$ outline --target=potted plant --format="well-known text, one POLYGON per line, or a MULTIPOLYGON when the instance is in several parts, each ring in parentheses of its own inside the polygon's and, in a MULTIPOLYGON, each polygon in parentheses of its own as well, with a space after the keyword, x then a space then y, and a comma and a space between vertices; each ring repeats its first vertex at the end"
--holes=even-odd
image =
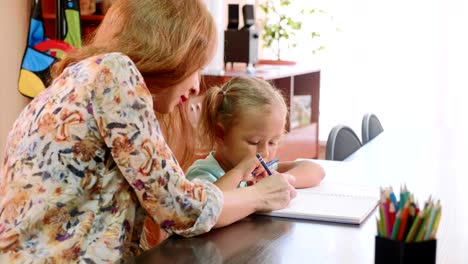
POLYGON ((282 55, 283 55, 282 51, 296 47, 298 43, 298 35, 308 34, 311 41, 320 44, 311 46, 311 54, 314 54, 325 48, 318 40, 322 36, 316 27, 308 26, 304 27, 305 21, 309 21, 311 16, 322 16, 326 14, 324 10, 317 8, 304 8, 296 5, 290 0, 265 0, 264 4, 260 4, 260 8, 264 14, 264 18, 262 22, 262 28, 261 37, 263 41, 263 47, 271 50, 274 54, 276 60, 261 60, 264 62, 278 64, 295 64, 292 62, 284 61, 282 55))

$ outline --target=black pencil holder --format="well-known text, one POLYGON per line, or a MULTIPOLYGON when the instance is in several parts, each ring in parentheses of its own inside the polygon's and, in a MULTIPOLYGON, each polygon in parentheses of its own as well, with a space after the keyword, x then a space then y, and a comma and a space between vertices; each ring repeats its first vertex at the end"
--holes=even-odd
POLYGON ((431 264, 436 263, 436 240, 431 240, 419 242, 413 242, 407 243, 400 241, 376 236, 375 243, 375 263, 378 264, 408 264, 412 263, 431 264))

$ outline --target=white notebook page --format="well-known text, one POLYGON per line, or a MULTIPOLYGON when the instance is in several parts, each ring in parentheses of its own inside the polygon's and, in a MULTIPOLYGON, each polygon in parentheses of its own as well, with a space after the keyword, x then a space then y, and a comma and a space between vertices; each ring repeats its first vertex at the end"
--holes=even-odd
POLYGON ((263 214, 280 217, 284 217, 311 220, 316 220, 341 223, 358 224, 362 223, 376 207, 379 203, 379 188, 349 184, 345 184, 322 182, 319 186, 305 189, 298 189, 298 195, 290 204, 287 208, 263 214))

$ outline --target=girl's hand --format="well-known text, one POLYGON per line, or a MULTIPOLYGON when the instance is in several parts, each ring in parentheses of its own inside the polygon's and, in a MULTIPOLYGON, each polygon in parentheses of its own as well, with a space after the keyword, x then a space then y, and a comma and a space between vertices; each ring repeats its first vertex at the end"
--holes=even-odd
POLYGON ((256 183, 264 178, 268 176, 265 170, 256 157, 257 156, 251 156, 244 158, 234 169, 240 172, 242 176, 241 182, 242 181, 247 182, 247 185, 252 185, 256 183))
MULTIPOLYGON (((263 167, 263 166, 260 165, 259 167, 255 169, 255 170, 252 174, 251 180, 246 181, 248 186, 249 186, 253 185, 262 180, 270 176, 267 173, 263 167)), ((272 174, 276 173, 278 172, 274 171, 271 170, 272 174)))
POLYGON ((250 188, 255 188, 258 198, 262 201, 260 207, 255 210, 261 212, 277 210, 287 207, 289 203, 297 194, 296 190, 293 186, 295 179, 293 176, 288 174, 275 173, 271 176, 267 177, 250 188))
POLYGON ((264 169, 258 167, 262 167, 255 155, 244 158, 241 162, 240 162, 232 169, 226 172, 226 174, 214 183, 222 190, 229 190, 237 188, 240 182, 245 181, 248 185, 252 185, 261 179, 263 179, 264 169), (253 176, 252 173, 254 171, 261 176, 253 176))

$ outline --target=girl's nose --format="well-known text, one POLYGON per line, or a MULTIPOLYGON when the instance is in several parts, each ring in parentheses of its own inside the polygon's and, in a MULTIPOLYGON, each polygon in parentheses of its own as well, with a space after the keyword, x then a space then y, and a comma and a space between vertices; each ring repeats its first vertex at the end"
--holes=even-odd
POLYGON ((270 155, 268 148, 269 147, 261 147, 263 148, 259 150, 259 152, 262 157, 265 161, 268 161, 269 159, 269 153, 270 155))

